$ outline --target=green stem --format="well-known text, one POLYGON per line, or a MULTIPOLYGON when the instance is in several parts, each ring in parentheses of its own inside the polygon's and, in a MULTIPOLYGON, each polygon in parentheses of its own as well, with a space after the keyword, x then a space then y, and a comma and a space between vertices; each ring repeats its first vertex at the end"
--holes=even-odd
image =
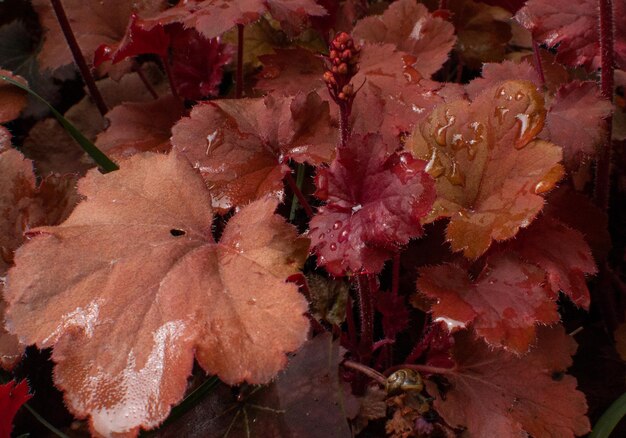
MULTIPOLYGON (((305 165, 301 163, 297 165, 296 185, 301 192, 305 174, 305 165)), ((297 195, 293 194, 291 208, 289 219, 291 221, 293 221, 299 204, 297 195)))
POLYGON ((22 405, 42 424, 52 432, 56 435, 61 438, 70 438, 46 420, 43 417, 27 404, 22 405))
POLYGON ((612 404, 604 413, 597 422, 588 438, 609 438, 612 432, 619 422, 623 419, 626 414, 626 393, 625 393, 615 401, 612 404))
POLYGON ((3 80, 25 91, 46 105, 62 126, 68 133, 79 145, 101 168, 105 173, 119 169, 118 165, 99 149, 59 112, 49 103, 43 98, 26 86, 6 76, 0 75, 0 80, 3 80))

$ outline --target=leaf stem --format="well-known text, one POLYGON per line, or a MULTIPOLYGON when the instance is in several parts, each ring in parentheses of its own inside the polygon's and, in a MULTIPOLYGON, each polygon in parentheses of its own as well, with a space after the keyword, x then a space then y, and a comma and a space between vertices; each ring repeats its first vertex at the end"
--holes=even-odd
POLYGON ((78 67, 83 80, 89 91, 90 96, 96 105, 100 113, 105 116, 108 110, 103 98, 96 85, 93 77, 76 39, 62 4, 60 0, 50 0, 60 26, 62 30, 68 45, 72 53, 74 60, 78 67))
POLYGON ((142 69, 140 65, 136 65, 133 69, 137 74, 141 80, 147 90, 156 101, 160 97, 148 79, 142 69))
POLYGON ((26 403, 23 406, 42 424, 58 437, 63 438, 70 438, 54 426, 42 417, 42 416, 26 403))
MULTIPOLYGON (((613 91, 614 61, 614 31, 613 0, 599 0, 600 41, 601 69, 601 90, 602 96, 612 102, 613 91)), ((608 211, 610 192, 610 179, 612 152, 611 132, 612 128, 612 116, 607 117, 607 132, 604 147, 601 148, 598 158, 596 168, 594 197, 597 205, 605 211, 608 211)))
POLYGON ((241 98, 243 95, 243 64, 244 42, 244 24, 237 24, 237 60, 236 83, 236 98, 241 98))
POLYGON ((616 425, 626 416, 626 393, 625 393, 612 403, 610 407, 605 411, 595 425, 589 437, 590 438, 609 438, 616 425))
POLYGON ((543 86, 545 86, 546 80, 545 82, 545 77, 541 59, 539 49, 539 47, 535 39, 533 39, 532 42, 533 51, 535 64, 535 68, 540 78, 541 84, 543 86))
POLYGON ((367 366, 360 363, 349 360, 345 360, 343 363, 344 366, 354 369, 366 375, 374 380, 385 387, 387 378, 382 374, 375 370, 367 366))
MULTIPOLYGON (((296 185, 301 192, 302 185, 304 180, 305 169, 305 165, 302 163, 298 163, 297 167, 296 176, 296 185)), ((291 221, 295 220, 295 215, 299 204, 297 195, 293 194, 289 219, 291 221)))
POLYGON ((391 291, 393 295, 397 295, 399 288, 400 266, 400 253, 396 252, 393 257, 392 264, 392 284, 391 291))
POLYGON ((180 96, 177 91, 172 72, 168 60, 164 57, 160 57, 160 58, 169 81, 170 89, 173 97, 182 104, 184 102, 180 96))
POLYGON ((340 132, 340 147, 346 147, 350 137, 351 133, 350 118, 351 106, 347 102, 343 102, 339 104, 340 114, 339 126, 340 132))
POLYGON ((359 352, 363 360, 368 361, 371 356, 373 348, 373 333, 374 313, 370 280, 368 274, 358 274, 356 277, 356 286, 358 301, 360 312, 360 329, 359 352))
POLYGON ((298 199, 300 203, 305 211, 308 217, 311 218, 314 214, 312 209, 306 198, 299 188, 296 182, 289 171, 285 176, 287 182, 294 194, 298 199))

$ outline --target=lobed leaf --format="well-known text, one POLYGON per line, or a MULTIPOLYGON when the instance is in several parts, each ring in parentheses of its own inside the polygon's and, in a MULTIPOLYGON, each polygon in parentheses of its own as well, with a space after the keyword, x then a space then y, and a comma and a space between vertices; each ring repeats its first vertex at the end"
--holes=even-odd
POLYGON ((471 332, 465 331, 456 334, 453 353, 457 366, 444 376, 451 386, 444 396, 439 394, 434 383, 428 382, 427 387, 430 394, 435 396, 434 407, 447 423, 454 427, 465 427, 468 437, 524 436, 526 432, 535 437, 558 438, 569 438, 586 434, 590 429, 589 421, 585 415, 587 408, 584 395, 576 389, 576 378, 561 374, 572 364, 571 357, 576 349, 576 342, 565 333, 561 326, 539 328, 537 345, 527 354, 520 357, 502 350, 494 350, 482 341, 473 339, 471 332))
POLYGON ((488 344, 506 348, 517 353, 525 353, 534 342, 536 334, 536 324, 547 324, 559 321, 559 316, 554 299, 557 293, 552 293, 544 285, 545 274, 542 270, 518 260, 513 256, 503 255, 489 258, 485 267, 475 281, 471 280, 466 270, 454 264, 420 268, 417 285, 418 291, 434 301, 431 311, 435 320, 445 322, 450 332, 472 325, 477 334, 485 339, 488 344))
POLYGON ((212 208, 204 182, 183 158, 174 153, 167 156, 146 153, 125 160, 120 171, 104 175, 92 169, 78 186, 85 199, 61 226, 36 228, 29 233, 33 238, 16 253, 15 266, 9 271, 5 292, 8 304, 7 327, 26 344, 36 344, 41 348, 53 347, 56 385, 64 391, 67 405, 77 417, 89 416, 92 429, 101 435, 123 434, 136 435, 139 428, 154 428, 166 418, 171 406, 182 399, 195 357, 206 371, 218 375, 225 383, 266 383, 286 364, 285 352, 296 350, 305 340, 309 324, 303 314, 308 306, 295 285, 284 281, 303 264, 309 242, 297 238, 296 230, 273 212, 278 203, 267 198, 248 205, 229 221, 218 244, 211 235, 212 208))
POLYGON ((406 144, 418 157, 429 161, 426 169, 436 180, 438 198, 429 220, 439 217, 451 217, 446 234, 454 251, 462 251, 467 258, 476 259, 488 249, 493 240, 502 241, 513 237, 519 229, 528 226, 544 205, 542 194, 552 189, 564 174, 560 162, 562 155, 561 149, 553 144, 534 139, 543 127, 545 118, 544 102, 532 83, 521 81, 510 81, 486 90, 470 102, 461 100, 436 107, 427 118, 416 127, 406 144))
POLYGON ((420 220, 430 209, 435 197, 433 181, 424 171, 425 162, 415 159, 408 153, 392 153, 377 133, 363 137, 353 134, 347 146, 338 150, 336 158, 328 169, 321 169, 317 177, 318 196, 328 201, 311 220, 309 234, 313 245, 312 249, 318 257, 318 265, 323 266, 332 274, 338 276, 350 272, 361 272, 375 273, 381 270, 385 261, 392 256, 399 246, 408 243, 409 239, 423 235, 420 220))

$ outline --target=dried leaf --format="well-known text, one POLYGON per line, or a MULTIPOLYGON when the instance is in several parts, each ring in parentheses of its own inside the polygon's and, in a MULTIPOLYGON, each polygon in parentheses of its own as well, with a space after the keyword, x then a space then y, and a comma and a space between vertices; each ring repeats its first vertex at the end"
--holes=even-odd
POLYGON ((385 261, 392 256, 399 246, 406 244, 411 239, 422 235, 420 220, 430 209, 435 196, 432 179, 424 172, 425 161, 415 159, 408 153, 391 153, 379 135, 371 134, 365 137, 353 135, 347 146, 338 150, 337 157, 328 169, 321 169, 317 177, 318 196, 327 201, 327 205, 321 207, 311 221, 309 234, 313 244, 312 249, 318 257, 318 265, 324 267, 332 274, 338 276, 350 271, 376 273, 381 270, 385 261))
POLYGON ((304 342, 309 325, 303 314, 308 306, 294 284, 284 282, 286 277, 296 272, 306 257, 308 242, 298 238, 294 228, 272 212, 278 204, 268 198, 248 205, 229 221, 218 244, 211 236, 212 209, 204 182, 182 157, 142 154, 121 163, 121 170, 103 175, 93 169, 81 182, 78 190, 86 198, 59 227, 42 227, 31 231, 32 240, 18 251, 6 285, 8 328, 26 344, 36 343, 40 348, 54 347, 55 383, 65 391, 66 404, 79 417, 90 416, 92 429, 103 435, 118 433, 137 434, 139 427, 154 428, 166 418, 171 406, 182 398, 195 356, 201 367, 228 383, 267 383, 286 363, 285 352, 295 350, 304 342))
POLYGON ((519 357, 502 350, 494 350, 482 341, 473 339, 470 332, 462 331, 455 336, 454 356, 457 363, 455 368, 446 373, 445 377, 451 385, 444 398, 438 394, 435 383, 428 382, 427 387, 430 394, 436 397, 434 407, 447 423, 454 427, 466 427, 467 437, 501 437, 524 436, 524 431, 534 437, 567 438, 586 434, 590 429, 589 421, 585 415, 587 408, 584 395, 576 389, 576 378, 560 374, 572 364, 571 357, 576 349, 576 342, 565 333, 561 326, 551 328, 539 327, 538 342, 528 355, 519 357))
POLYGON ((484 338, 490 345, 507 348, 517 353, 525 353, 535 341, 536 324, 547 324, 559 321, 559 317, 554 299, 555 294, 551 293, 544 285, 545 274, 542 270, 518 260, 513 256, 503 255, 489 258, 486 266, 476 280, 471 280, 466 270, 455 264, 447 264, 438 266, 421 268, 417 287, 420 292, 435 301, 431 310, 435 321, 441 321, 447 324, 449 331, 465 328, 471 323, 477 334, 484 338))
POLYGON ((560 162, 562 155, 560 148, 550 143, 534 139, 543 127, 545 116, 543 100, 532 83, 520 81, 510 81, 484 91, 473 102, 459 101, 436 107, 426 120, 419 124, 407 144, 418 157, 429 161, 426 169, 436 180, 438 199, 429 219, 445 216, 451 217, 446 234, 454 251, 463 251, 466 258, 475 259, 488 250, 492 240, 501 241, 511 238, 522 228, 528 226, 542 208, 545 200, 540 195, 552 189, 564 174, 560 162))

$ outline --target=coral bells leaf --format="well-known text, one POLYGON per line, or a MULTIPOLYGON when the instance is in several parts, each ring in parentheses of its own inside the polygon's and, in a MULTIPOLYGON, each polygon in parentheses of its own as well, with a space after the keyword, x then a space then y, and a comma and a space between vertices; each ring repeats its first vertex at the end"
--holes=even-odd
POLYGON ((546 116, 546 138, 563 148, 564 162, 569 168, 576 168, 580 165, 581 159, 585 155, 594 155, 596 151, 596 146, 602 142, 605 137, 607 128, 605 120, 611 113, 611 104, 608 100, 601 98, 597 84, 593 82, 584 82, 574 81, 559 88, 546 116))
POLYGON ((194 107, 189 117, 184 118, 172 128, 172 144, 187 157, 200 172, 212 189, 213 205, 221 214, 234 206, 244 205, 269 193, 280 198, 283 190, 282 178, 289 170, 284 161, 288 159, 317 165, 332 160, 337 131, 331 127, 328 102, 323 102, 315 92, 307 94, 299 93, 295 96, 268 95, 264 98, 236 100, 220 100, 194 107))
MULTIPOLYGON (((575 0, 570 2, 545 0, 529 0, 523 8, 518 11, 515 17, 523 26, 530 30, 536 39, 551 48, 556 48, 558 61, 570 66, 576 66, 583 65, 594 69, 600 66, 600 51, 598 19, 598 3, 593 0, 575 0)), ((626 31, 624 26, 616 26, 615 40, 615 55, 617 64, 622 68, 626 67, 626 31)), ((615 2, 615 17, 623 17, 626 12, 626 2, 621 0, 615 2)))
POLYGON ((285 353, 296 349, 305 341, 308 328, 306 300, 298 294, 297 286, 284 280, 298 271, 308 252, 308 241, 297 237, 295 228, 273 213, 278 202, 266 198, 244 207, 228 223, 218 244, 213 240, 211 200, 203 180, 182 156, 145 153, 120 163, 121 170, 104 175, 93 169, 78 185, 85 199, 61 226, 36 228, 29 233, 33 238, 16 253, 15 266, 8 273, 5 295, 8 303, 7 325, 24 343, 53 348, 55 384, 64 391, 67 405, 77 417, 90 417, 92 430, 107 437, 117 433, 136 435, 140 427, 153 429, 167 417, 171 406, 182 399, 194 359, 208 372, 219 376, 225 383, 266 383, 287 363, 285 353))
MULTIPOLYGON (((5 123, 15 119, 19 116, 21 111, 26 107, 27 99, 26 92, 11 84, 5 81, 0 79, 0 123, 5 123)), ((27 85, 25 80, 7 70, 0 69, 0 75, 5 76, 22 84, 27 85)))
POLYGON ((507 348, 518 353, 526 352, 535 339, 535 323, 548 324, 559 320, 555 302, 551 297, 555 295, 544 287, 545 274, 542 270, 532 265, 523 263, 513 256, 502 255, 488 259, 487 265, 475 281, 470 280, 468 273, 465 269, 453 264, 420 268, 417 286, 420 292, 435 301, 431 310, 436 321, 441 321, 447 324, 450 331, 472 324, 477 334, 484 338, 489 344, 507 348))
POLYGON ((390 153, 378 134, 370 134, 364 137, 354 134, 347 146, 338 150, 336 158, 328 169, 321 169, 317 177, 318 193, 328 201, 311 220, 309 235, 312 241, 313 250, 318 257, 318 265, 323 266, 333 275, 342 275, 348 271, 376 273, 382 269, 385 260, 389 259, 399 246, 408 243, 409 239, 423 235, 420 219, 429 212, 435 197, 433 180, 424 170, 425 162, 414 158, 408 153, 390 153))
POLYGON ((414 57, 409 64, 416 68, 425 77, 429 77, 438 70, 448 58, 448 54, 454 45, 456 38, 454 34, 454 26, 449 22, 432 15, 424 5, 411 0, 401 0, 392 3, 383 15, 364 18, 357 23, 353 32, 355 39, 360 39, 373 43, 391 43, 396 45, 398 49, 414 57))
POLYGON ((590 302, 589 291, 586 284, 585 274, 593 274, 598 272, 589 246, 580 232, 569 227, 558 220, 550 217, 542 217, 536 221, 527 229, 520 232, 516 239, 506 246, 506 251, 515 250, 526 260, 535 264, 547 272, 547 279, 554 294, 563 291, 577 306, 588 309, 590 302))
POLYGON ((507 437, 531 435, 535 437, 570 438, 586 434, 591 429, 586 415, 587 407, 584 395, 576 389, 576 378, 561 374, 572 364, 571 357, 576 349, 576 342, 565 333, 561 326, 553 327, 539 327, 538 332, 538 342, 528 354, 520 357, 503 350, 494 350, 480 340, 475 340, 470 332, 464 331, 456 334, 452 353, 457 365, 443 375, 451 386, 445 395, 440 395, 435 384, 428 381, 427 386, 430 395, 435 397, 434 408, 448 424, 454 427, 465 427, 467 436, 471 438, 486 437, 507 437))
POLYGON ((28 393, 29 389, 27 381, 23 380, 17 383, 13 380, 5 384, 0 385, 0 414, 0 437, 5 438, 9 438, 11 435, 13 419, 21 406, 33 396, 28 393))
POLYGON ((438 199, 431 219, 444 216, 452 217, 447 229, 447 237, 454 251, 463 251, 466 258, 475 259, 487 250, 493 240, 502 241, 513 237, 520 228, 528 226, 545 204, 542 194, 552 189, 564 173, 560 162, 562 155, 561 148, 550 143, 534 139, 543 127, 545 118, 544 102, 532 83, 523 81, 510 81, 486 90, 471 102, 461 100, 436 107, 428 117, 417 126, 407 143, 419 158, 429 160, 427 170, 436 180, 438 199))

